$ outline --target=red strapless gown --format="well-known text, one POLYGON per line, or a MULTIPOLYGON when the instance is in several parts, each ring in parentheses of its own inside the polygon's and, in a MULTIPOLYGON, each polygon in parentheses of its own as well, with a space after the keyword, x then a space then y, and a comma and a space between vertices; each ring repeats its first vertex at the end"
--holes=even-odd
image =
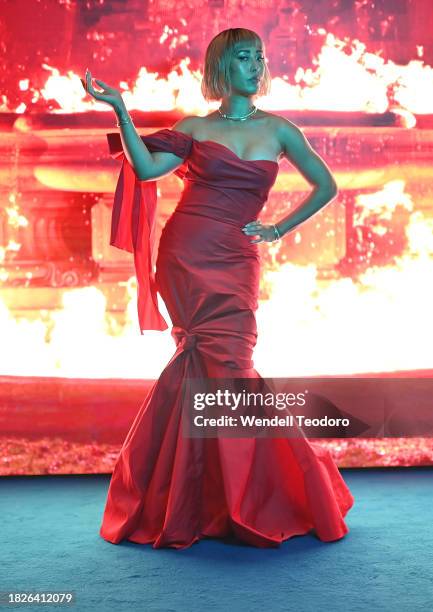
POLYGON ((156 181, 139 181, 124 155, 119 133, 108 134, 111 156, 123 161, 113 205, 111 245, 133 252, 138 284, 138 306, 140 329, 167 329, 168 325, 158 310, 157 290, 163 299, 173 323, 172 334, 177 346, 175 353, 146 397, 124 442, 111 478, 100 533, 108 542, 117 543, 125 539, 138 543, 152 543, 153 548, 167 547, 184 548, 207 536, 220 537, 231 535, 257 547, 277 547, 285 539, 312 531, 324 542, 340 539, 349 531, 344 519, 354 500, 329 452, 304 438, 187 438, 182 435, 180 388, 184 377, 224 377, 259 378, 251 359, 257 336, 255 316, 260 276, 259 248, 240 229, 258 216, 278 175, 279 163, 265 160, 245 161, 225 146, 212 141, 198 141, 176 130, 164 129, 141 137, 150 151, 170 151, 185 161, 175 172, 184 180, 184 189, 176 208, 164 227, 156 254, 155 243, 156 181))

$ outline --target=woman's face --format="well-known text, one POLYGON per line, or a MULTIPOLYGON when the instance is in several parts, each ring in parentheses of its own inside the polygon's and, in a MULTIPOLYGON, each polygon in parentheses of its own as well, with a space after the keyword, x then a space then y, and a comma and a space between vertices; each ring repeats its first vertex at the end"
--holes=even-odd
POLYGON ((265 61, 261 43, 247 42, 241 42, 236 44, 230 66, 231 87, 232 93, 246 93, 252 95, 258 91, 260 80, 263 76, 264 72, 264 63, 265 61), (251 79, 256 76, 256 80, 251 79))

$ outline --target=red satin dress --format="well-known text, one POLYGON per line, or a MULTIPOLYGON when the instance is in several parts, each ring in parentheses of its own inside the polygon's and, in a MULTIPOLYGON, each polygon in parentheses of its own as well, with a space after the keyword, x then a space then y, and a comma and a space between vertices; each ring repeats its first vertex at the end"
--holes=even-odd
POLYGON ((184 181, 184 189, 173 213, 164 226, 156 254, 155 247, 156 181, 139 181, 124 154, 119 133, 107 134, 112 158, 123 160, 114 200, 110 244, 133 253, 138 286, 138 309, 140 329, 166 330, 168 326, 158 309, 157 291, 163 299, 173 324, 171 333, 176 343, 175 353, 149 392, 140 408, 122 447, 112 474, 100 531, 101 537, 115 545, 124 539, 157 547, 185 548, 202 538, 232 536, 256 547, 278 547, 283 540, 312 531, 320 540, 327 542, 342 538, 349 530, 343 518, 355 502, 329 452, 305 438, 190 438, 182 436, 180 388, 184 377, 222 377, 261 378, 253 366, 252 355, 257 337, 256 314, 260 274, 259 248, 240 228, 257 218, 278 175, 279 163, 266 160, 245 161, 225 146, 212 141, 200 141, 173 129, 162 129, 141 138, 150 151, 169 151, 184 161, 175 172, 184 181))

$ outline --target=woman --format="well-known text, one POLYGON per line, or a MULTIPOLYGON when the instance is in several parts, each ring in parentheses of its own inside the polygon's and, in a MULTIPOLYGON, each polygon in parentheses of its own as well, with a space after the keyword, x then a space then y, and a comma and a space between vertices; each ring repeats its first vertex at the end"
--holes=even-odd
POLYGON ((206 99, 222 99, 220 108, 204 117, 188 116, 169 128, 139 137, 118 91, 95 78, 103 92, 93 89, 90 72, 86 74, 86 89, 95 99, 111 104, 117 115, 121 134, 108 134, 111 155, 123 161, 113 206, 111 244, 133 252, 138 284, 138 305, 140 329, 167 329, 167 324, 158 309, 157 292, 162 296, 173 323, 172 335, 177 344, 176 352, 145 399, 123 445, 111 479, 100 535, 114 544, 126 539, 159 547, 186 548, 201 538, 234 536, 256 547, 279 546, 283 540, 312 531, 324 542, 341 538, 349 531, 343 519, 355 501, 328 452, 304 438, 184 437, 182 430, 182 382, 189 378, 201 379, 231 377, 261 380, 251 358, 257 338, 256 315, 260 267, 257 243, 276 241, 335 197, 337 189, 331 173, 294 124, 277 115, 260 110, 251 102, 256 95, 268 92, 271 79, 264 58, 264 46, 259 36, 251 30, 236 28, 222 31, 211 41, 206 52, 202 91, 206 99), (315 188, 302 206, 273 225, 263 225, 257 218, 277 177, 279 156, 286 156, 315 188), (156 180, 174 171, 184 180, 184 189, 175 210, 163 228, 153 274, 156 180))

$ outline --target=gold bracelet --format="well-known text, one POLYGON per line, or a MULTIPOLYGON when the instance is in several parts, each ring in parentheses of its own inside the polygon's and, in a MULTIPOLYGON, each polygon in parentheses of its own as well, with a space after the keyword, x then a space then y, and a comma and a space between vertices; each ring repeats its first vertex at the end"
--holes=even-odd
POLYGON ((118 118, 118 122, 117 120, 116 126, 119 127, 122 125, 125 125, 129 123, 132 123, 132 119, 129 114, 128 112, 126 118, 125 116, 118 118))
POLYGON ((279 231, 275 223, 273 226, 274 230, 275 238, 275 240, 277 240, 281 238, 281 236, 279 231))

